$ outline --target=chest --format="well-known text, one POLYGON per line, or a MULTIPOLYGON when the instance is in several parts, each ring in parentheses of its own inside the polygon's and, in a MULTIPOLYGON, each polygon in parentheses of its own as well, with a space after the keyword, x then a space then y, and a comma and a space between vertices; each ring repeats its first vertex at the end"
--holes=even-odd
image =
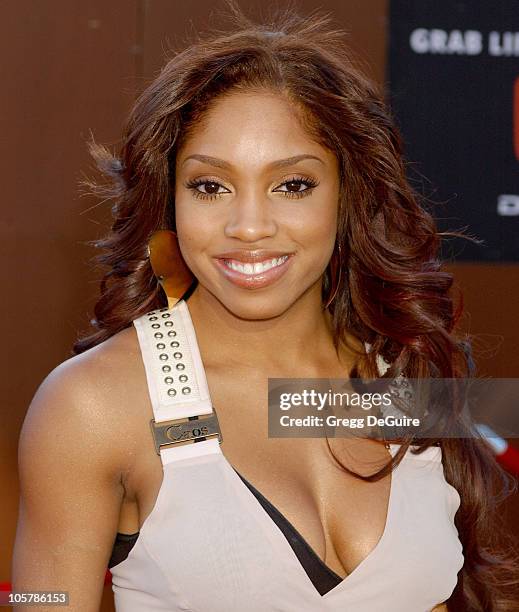
MULTIPOLYGON (((420 459, 407 456, 391 475, 374 483, 358 480, 336 463, 324 438, 275 440, 268 437, 266 379, 270 374, 249 368, 231 369, 227 361, 225 370, 211 368, 205 355, 206 374, 187 363, 186 372, 199 377, 207 376, 210 394, 219 418, 224 441, 207 440, 199 444, 169 448, 162 459, 155 453, 149 422, 153 415, 150 397, 163 376, 163 359, 143 350, 153 388, 148 392, 144 370, 138 359, 134 375, 125 368, 124 395, 125 415, 124 430, 128 459, 124 481, 126 494, 120 519, 129 521, 120 531, 141 534, 126 559, 111 569, 116 602, 131 609, 195 610, 263 612, 267 609, 304 611, 350 609, 360 612, 412 612, 430 610, 451 593, 464 558, 453 521, 460 499, 443 477, 440 448, 430 448, 420 459), (322 596, 308 575, 302 558, 295 553, 288 537, 277 526, 235 471, 256 487, 299 533, 316 556, 343 579, 322 596)), ((365 475, 375 471, 390 458, 386 448, 374 442, 349 438, 328 441, 342 464, 365 475)), ((283 372, 287 376, 312 376, 307 372, 283 372)), ((322 367, 316 371, 334 372, 334 367, 322 367)), ((143 347, 151 347, 142 332, 143 347)))
MULTIPOLYGON (((207 368, 206 374, 213 404, 217 413, 223 439, 220 449, 228 463, 257 489, 295 528, 321 560, 331 569, 342 577, 351 573, 373 550, 384 532, 391 484, 391 475, 375 482, 365 482, 349 474, 336 463, 324 438, 268 438, 267 390, 264 376, 253 372, 225 375, 220 371, 207 368)), ((145 409, 142 414, 137 455, 127 483, 128 492, 121 512, 120 531, 130 533, 137 531, 154 507, 162 481, 162 464, 154 451, 149 426, 152 410, 148 398, 141 388, 138 395, 145 409)), ((390 456, 384 446, 366 441, 337 439, 329 441, 334 453, 348 467, 361 473, 368 474, 381 467, 390 456)))

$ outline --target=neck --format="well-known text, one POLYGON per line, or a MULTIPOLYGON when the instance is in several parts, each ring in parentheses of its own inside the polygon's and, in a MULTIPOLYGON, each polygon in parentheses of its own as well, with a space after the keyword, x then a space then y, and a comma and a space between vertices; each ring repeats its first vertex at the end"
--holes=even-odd
POLYGON ((246 367, 266 369, 272 372, 279 372, 279 376, 300 371, 308 374, 312 372, 316 373, 323 367, 330 367, 330 363, 338 359, 333 342, 333 337, 329 313, 322 308, 320 284, 316 284, 285 311, 276 317, 265 319, 244 319, 237 316, 225 307, 217 298, 199 285, 188 300, 188 306, 195 328, 199 346, 206 365, 221 364, 242 364, 246 367))

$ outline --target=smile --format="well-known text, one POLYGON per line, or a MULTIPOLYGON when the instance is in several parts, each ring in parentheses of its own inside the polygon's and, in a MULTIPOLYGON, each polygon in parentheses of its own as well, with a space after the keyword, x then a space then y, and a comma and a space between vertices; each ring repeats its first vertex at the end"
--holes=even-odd
POLYGON ((231 269, 249 276, 261 274, 273 268, 281 265, 288 259, 288 255, 282 257, 255 263, 242 263, 238 261, 230 259, 228 260, 223 260, 224 264, 231 269))
POLYGON ((217 268, 224 278, 232 284, 241 288, 250 289, 259 289, 271 285, 281 278, 289 268, 293 259, 293 254, 281 254, 275 253, 275 257, 271 254, 260 261, 258 256, 247 256, 241 253, 241 259, 235 259, 229 252, 228 256, 223 256, 217 257, 213 260, 217 268))

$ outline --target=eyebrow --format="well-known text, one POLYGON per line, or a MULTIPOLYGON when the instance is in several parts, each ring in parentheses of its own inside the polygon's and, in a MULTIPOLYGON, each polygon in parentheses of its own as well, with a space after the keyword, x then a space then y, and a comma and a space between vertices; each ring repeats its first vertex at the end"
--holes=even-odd
MULTIPOLYGON (((324 164, 324 161, 320 158, 314 155, 308 154, 300 154, 292 157, 276 160, 268 164, 268 168, 272 168, 274 169, 281 168, 295 164, 306 159, 314 159, 324 164)), ((220 168, 228 170, 231 169, 232 165, 224 160, 211 156, 199 154, 194 154, 189 156, 183 161, 181 165, 184 165, 188 160, 193 159, 220 168)))

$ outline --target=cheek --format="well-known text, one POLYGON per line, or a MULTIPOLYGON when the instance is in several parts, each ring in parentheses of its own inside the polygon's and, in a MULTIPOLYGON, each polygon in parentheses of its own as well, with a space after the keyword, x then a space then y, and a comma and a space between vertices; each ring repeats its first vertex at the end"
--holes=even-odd
POLYGON ((210 225, 204 220, 204 216, 192 202, 187 202, 181 198, 176 201, 175 219, 176 231, 181 252, 186 262, 190 268, 196 267, 196 253, 204 248, 209 240, 209 233, 210 225))
POLYGON ((302 208, 294 213, 287 221, 292 227, 293 235, 298 237, 298 241, 308 249, 314 252, 322 251, 324 259, 333 248, 334 243, 337 230, 337 209, 330 206, 329 199, 327 203, 317 207, 302 208))
POLYGON ((337 228, 337 211, 329 207, 323 207, 320 216, 314 217, 308 234, 307 241, 313 254, 314 266, 322 272, 328 264, 332 255, 335 243, 337 228))
POLYGON ((177 234, 182 237, 185 242, 193 240, 197 241, 207 234, 214 233, 213 229, 215 226, 215 208, 211 202, 207 202, 193 198, 190 194, 183 192, 181 196, 176 198, 175 205, 175 217, 177 234))

